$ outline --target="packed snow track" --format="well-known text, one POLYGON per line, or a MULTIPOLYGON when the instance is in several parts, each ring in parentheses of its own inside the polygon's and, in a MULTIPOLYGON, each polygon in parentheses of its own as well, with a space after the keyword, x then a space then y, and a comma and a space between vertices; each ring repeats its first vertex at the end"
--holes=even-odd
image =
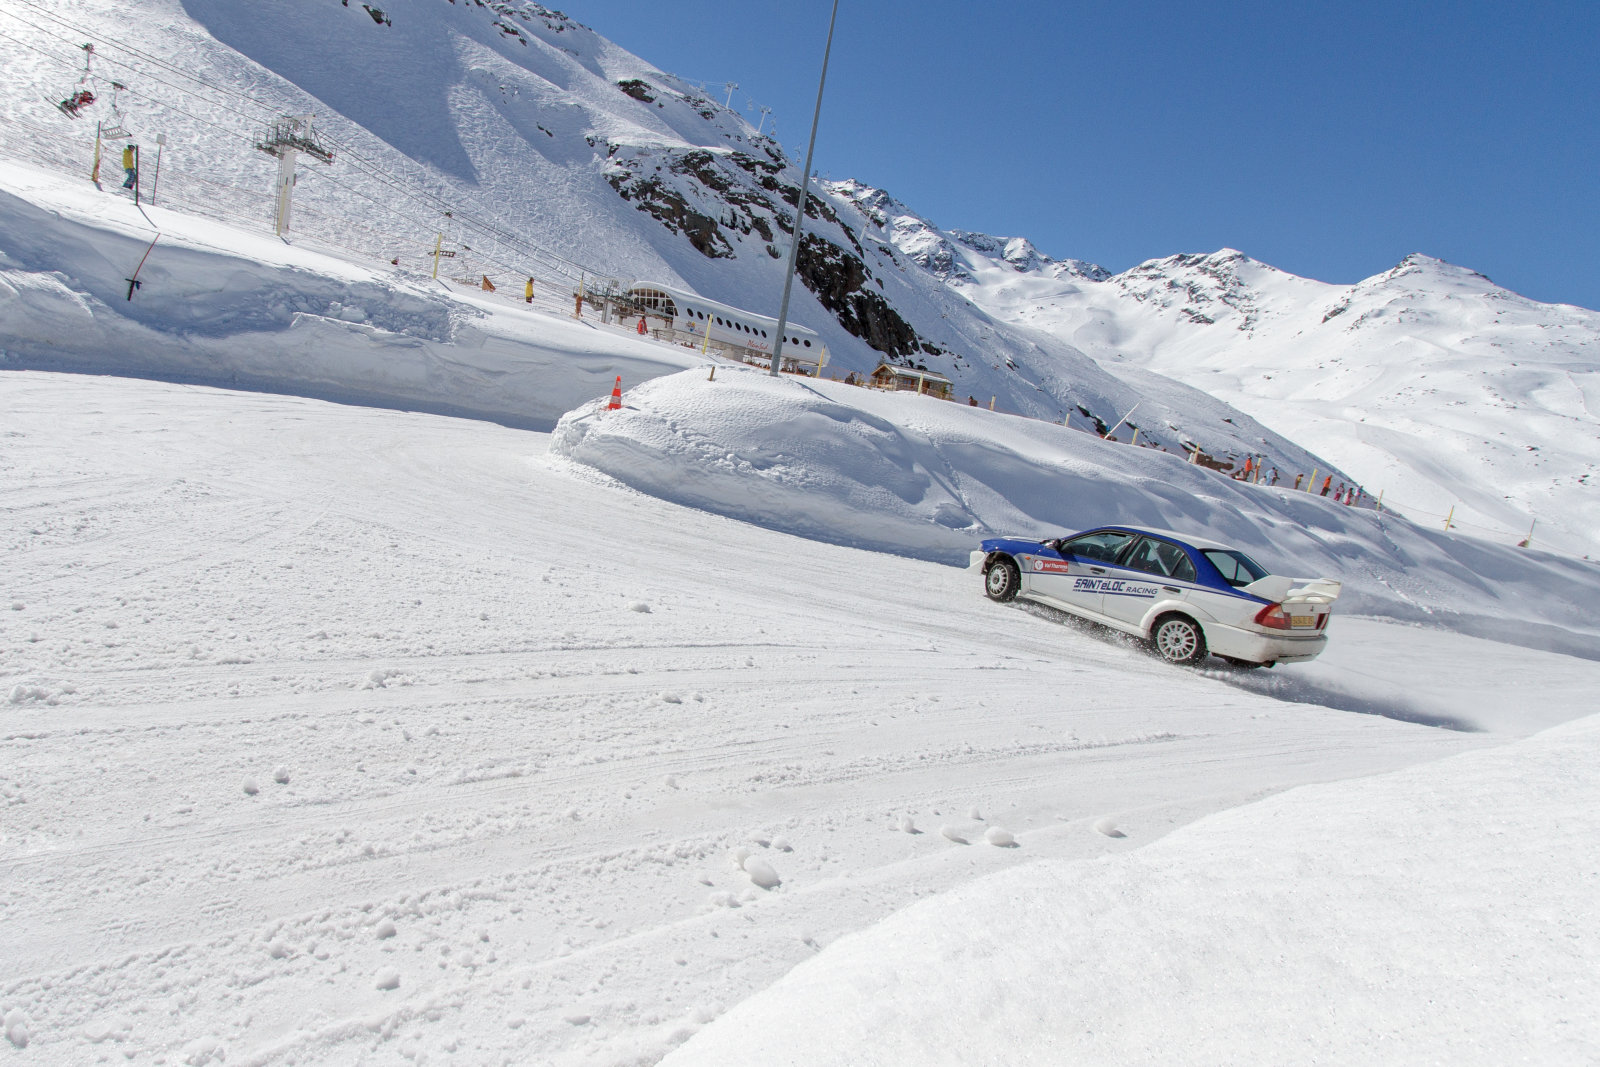
POLYGON ((975 572, 818 543, 664 503, 545 454, 548 436, 461 420, 147 382, 11 371, 0 376, 0 548, 7 562, 0 597, 0 1016, 26 1062, 343 1063, 651 1063, 823 946, 916 900, 1034 858, 1085 858, 1140 846, 1195 818, 1300 784, 1390 770, 1476 748, 1579 714, 1600 666, 1507 648, 1495 679, 1460 669, 1486 642, 1345 619, 1317 672, 1262 679, 1170 669, 1134 647, 986 600, 975 572), (1363 710, 1483 708, 1528 674, 1544 678, 1543 720, 1489 717, 1452 731, 1363 710))

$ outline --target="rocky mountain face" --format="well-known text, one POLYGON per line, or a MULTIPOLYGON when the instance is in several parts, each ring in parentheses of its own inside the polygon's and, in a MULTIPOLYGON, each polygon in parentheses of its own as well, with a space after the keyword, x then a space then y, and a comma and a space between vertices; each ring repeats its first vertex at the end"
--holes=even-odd
POLYGON ((1003 262, 1018 272, 1102 280, 1111 277, 1111 273, 1098 265, 1075 259, 1057 261, 1039 252, 1025 237, 1006 238, 962 230, 944 231, 884 191, 850 179, 825 183, 828 194, 856 205, 876 234, 937 280, 958 285, 976 281, 975 264, 1003 262))

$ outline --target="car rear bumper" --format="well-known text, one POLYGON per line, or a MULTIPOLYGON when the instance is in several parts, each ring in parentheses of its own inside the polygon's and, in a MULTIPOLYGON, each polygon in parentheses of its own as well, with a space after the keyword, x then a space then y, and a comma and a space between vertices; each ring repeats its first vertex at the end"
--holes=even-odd
POLYGON ((1306 661, 1316 658, 1326 646, 1328 639, 1325 633, 1297 634, 1268 634, 1215 622, 1203 624, 1208 648, 1213 654, 1257 663, 1306 661))

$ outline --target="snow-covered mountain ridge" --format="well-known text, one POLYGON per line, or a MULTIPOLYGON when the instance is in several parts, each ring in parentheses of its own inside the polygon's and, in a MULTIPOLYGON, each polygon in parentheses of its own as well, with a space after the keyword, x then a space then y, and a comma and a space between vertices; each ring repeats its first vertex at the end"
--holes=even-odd
POLYGON ((1593 491, 1600 455, 1600 312, 1536 302, 1498 287, 1481 273, 1419 254, 1352 286, 1299 278, 1231 249, 1151 260, 1116 275, 1072 261, 1053 262, 1019 239, 982 238, 940 229, 885 194, 856 182, 836 182, 830 190, 862 206, 890 241, 935 279, 998 318, 1056 336, 1124 376, 1130 364, 1193 385, 1336 461, 1364 486, 1420 519, 1444 521, 1504 542, 1520 539, 1536 519, 1535 540, 1573 552, 1600 552, 1600 495, 1593 491))

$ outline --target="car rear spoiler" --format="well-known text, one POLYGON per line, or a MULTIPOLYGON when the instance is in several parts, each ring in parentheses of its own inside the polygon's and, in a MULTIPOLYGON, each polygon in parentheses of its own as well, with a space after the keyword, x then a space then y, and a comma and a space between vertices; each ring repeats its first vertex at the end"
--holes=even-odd
POLYGON ((1339 597, 1343 582, 1329 579, 1307 579, 1270 575, 1243 587, 1241 591, 1279 603, 1296 603, 1312 605, 1329 605, 1339 597))

